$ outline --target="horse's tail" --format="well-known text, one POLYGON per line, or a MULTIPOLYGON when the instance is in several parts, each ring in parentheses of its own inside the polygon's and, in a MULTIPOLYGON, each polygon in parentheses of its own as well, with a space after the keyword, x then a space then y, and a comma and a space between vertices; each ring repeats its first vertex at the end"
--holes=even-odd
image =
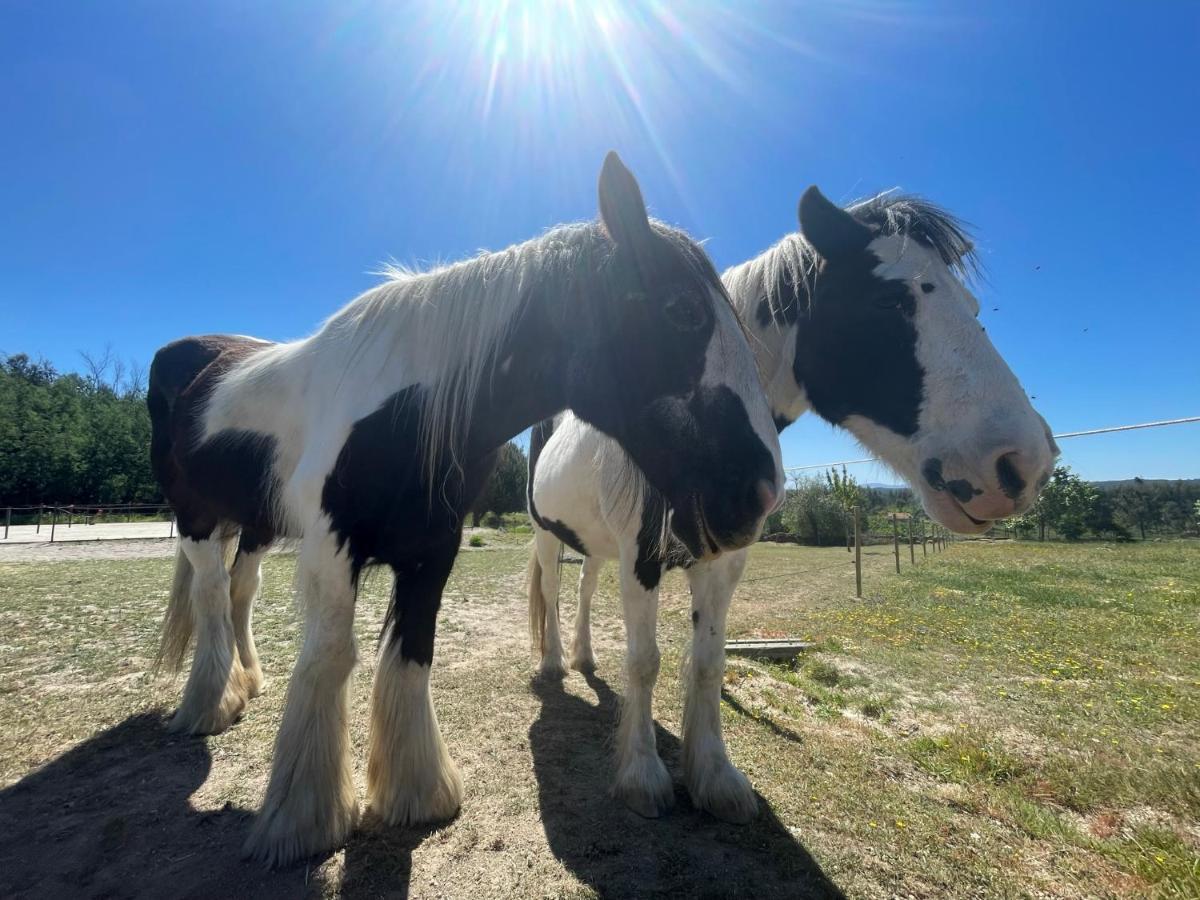
POLYGON ((193 632, 193 618, 190 598, 193 569, 180 544, 177 548, 174 575, 162 628, 160 643, 155 664, 155 670, 165 670, 173 674, 180 670, 189 647, 193 632))
POLYGON ((527 570, 527 574, 529 605, 529 625, 532 648, 534 652, 540 654, 544 645, 545 630, 546 600, 542 587, 542 568, 536 541, 531 550, 531 554, 527 570))

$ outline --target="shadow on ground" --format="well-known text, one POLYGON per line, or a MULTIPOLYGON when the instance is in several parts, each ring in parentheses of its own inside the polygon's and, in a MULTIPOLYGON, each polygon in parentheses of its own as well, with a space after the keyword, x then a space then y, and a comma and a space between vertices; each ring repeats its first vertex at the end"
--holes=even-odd
POLYGON ((138 714, 84 742, 0 793, 0 896, 9 897, 287 897, 303 896, 307 889, 304 869, 272 873, 259 864, 242 861, 240 851, 252 814, 232 806, 214 813, 194 810, 188 798, 207 779, 212 762, 205 740, 168 734, 160 712, 138 714))
MULTIPOLYGON (((0 793, 0 897, 56 898, 60 897, 291 898, 322 895, 329 888, 314 875, 328 855, 275 871, 240 856, 254 814, 231 806, 216 812, 197 811, 188 799, 209 775, 212 762, 205 740, 168 734, 160 712, 136 715, 86 741, 0 793)), ((383 829, 368 819, 345 846, 345 872, 333 890, 349 896, 407 896, 413 850, 429 835, 431 829, 383 829)))
POLYGON ((532 688, 542 702, 540 714, 530 729, 530 743, 537 777, 542 819, 551 851, 580 880, 604 898, 651 897, 720 898, 729 897, 840 898, 844 896, 759 796, 760 818, 748 826, 727 825, 693 807, 681 781, 679 740, 656 724, 657 747, 677 783, 675 808, 658 820, 645 819, 619 805, 609 794, 617 697, 604 680, 590 675, 587 681, 599 701, 594 704, 566 692, 559 681, 536 680, 532 688))

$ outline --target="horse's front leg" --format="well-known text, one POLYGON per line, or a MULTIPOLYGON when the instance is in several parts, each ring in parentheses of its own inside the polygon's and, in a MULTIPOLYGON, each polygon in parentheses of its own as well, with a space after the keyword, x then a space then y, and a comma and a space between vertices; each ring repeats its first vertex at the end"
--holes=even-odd
POLYGON ((460 533, 455 533, 444 543, 432 548, 418 565, 397 571, 393 590, 391 624, 383 638, 374 682, 367 777, 369 807, 390 825, 443 821, 452 817, 461 806, 462 782, 440 733, 430 691, 430 670, 433 656, 436 619, 442 594, 458 551, 460 533))
POLYGON ((686 784, 695 805, 726 821, 742 823, 752 820, 758 812, 757 798, 749 781, 729 760, 721 729, 720 704, 725 667, 724 644, 727 612, 735 588, 745 567, 747 550, 725 554, 713 561, 696 563, 688 571, 692 597, 693 640, 689 663, 685 670, 686 692, 683 723, 683 761, 686 784))
POLYGON ((305 639, 290 682, 283 718, 277 737, 271 776, 264 801, 245 848, 246 852, 275 866, 339 846, 349 834, 357 818, 357 805, 349 747, 348 702, 349 678, 357 657, 352 622, 355 605, 355 573, 348 555, 328 528, 328 521, 306 533, 299 556, 297 585, 305 618, 305 639))
POLYGON ((633 552, 623 554, 620 562, 622 603, 626 629, 626 688, 617 731, 617 769, 614 794, 635 812, 647 817, 656 817, 673 804, 674 795, 671 777, 657 752, 652 714, 652 695, 660 665, 660 655, 656 640, 658 584, 662 569, 661 564, 635 564, 633 552))

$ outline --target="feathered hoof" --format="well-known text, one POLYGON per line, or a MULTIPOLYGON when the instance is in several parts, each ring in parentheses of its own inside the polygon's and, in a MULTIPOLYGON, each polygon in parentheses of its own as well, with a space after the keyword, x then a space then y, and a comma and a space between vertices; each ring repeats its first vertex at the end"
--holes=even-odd
POLYGON ((578 672, 585 674, 592 674, 596 672, 597 668, 597 664, 593 654, 591 648, 573 651, 569 662, 570 668, 578 672))
POLYGON ((447 757, 445 762, 431 778, 395 781, 390 779, 368 785, 369 810, 388 826, 401 826, 448 821, 456 816, 461 806, 463 789, 461 778, 455 766, 447 757))
POLYGON ((244 667, 242 673, 242 687, 247 700, 254 699, 261 695, 263 688, 263 678, 261 668, 257 666, 252 667, 244 667))
POLYGON ((674 804, 674 787, 668 771, 660 758, 656 755, 640 756, 634 761, 619 768, 614 789, 614 796, 631 810, 646 818, 657 818, 669 810, 674 804))
POLYGON ((747 824, 758 817, 758 799, 747 777, 727 760, 722 760, 692 773, 688 773, 687 784, 694 805, 723 821, 735 824, 747 824))
POLYGON ((536 670, 534 677, 540 680, 549 681, 559 681, 565 678, 567 671, 561 656, 555 657, 551 656, 549 657, 543 657, 536 670))
POLYGON ((214 735, 223 732, 239 719, 246 705, 246 698, 242 691, 230 681, 216 705, 190 702, 186 699, 167 723, 167 729, 170 733, 200 735, 214 735))
POLYGON ((321 811, 312 794, 299 790, 288 795, 280 804, 265 803, 243 847, 243 855, 247 858, 258 860, 273 868, 285 866, 305 858, 331 851, 343 845, 356 824, 358 812, 356 803, 339 803, 321 811))

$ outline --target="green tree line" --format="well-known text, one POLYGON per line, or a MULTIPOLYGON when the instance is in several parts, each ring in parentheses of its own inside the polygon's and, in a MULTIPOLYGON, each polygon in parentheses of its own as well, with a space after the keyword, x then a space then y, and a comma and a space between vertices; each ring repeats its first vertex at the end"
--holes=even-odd
MULTIPOLYGON (((0 357, 0 506, 77 505, 110 505, 163 502, 152 475, 149 460, 150 422, 145 400, 145 372, 135 365, 124 363, 107 350, 102 356, 84 356, 83 373, 60 373, 50 363, 21 354, 0 357)), ((476 524, 485 513, 501 514, 524 511, 527 458, 519 447, 510 442, 501 448, 498 463, 472 514, 476 524)))
POLYGON ((0 504, 7 506, 72 503, 105 505, 161 501, 161 496, 151 474, 149 462, 150 421, 145 402, 145 372, 106 353, 101 358, 85 356, 85 373, 60 373, 49 363, 20 354, 0 357, 0 504))

